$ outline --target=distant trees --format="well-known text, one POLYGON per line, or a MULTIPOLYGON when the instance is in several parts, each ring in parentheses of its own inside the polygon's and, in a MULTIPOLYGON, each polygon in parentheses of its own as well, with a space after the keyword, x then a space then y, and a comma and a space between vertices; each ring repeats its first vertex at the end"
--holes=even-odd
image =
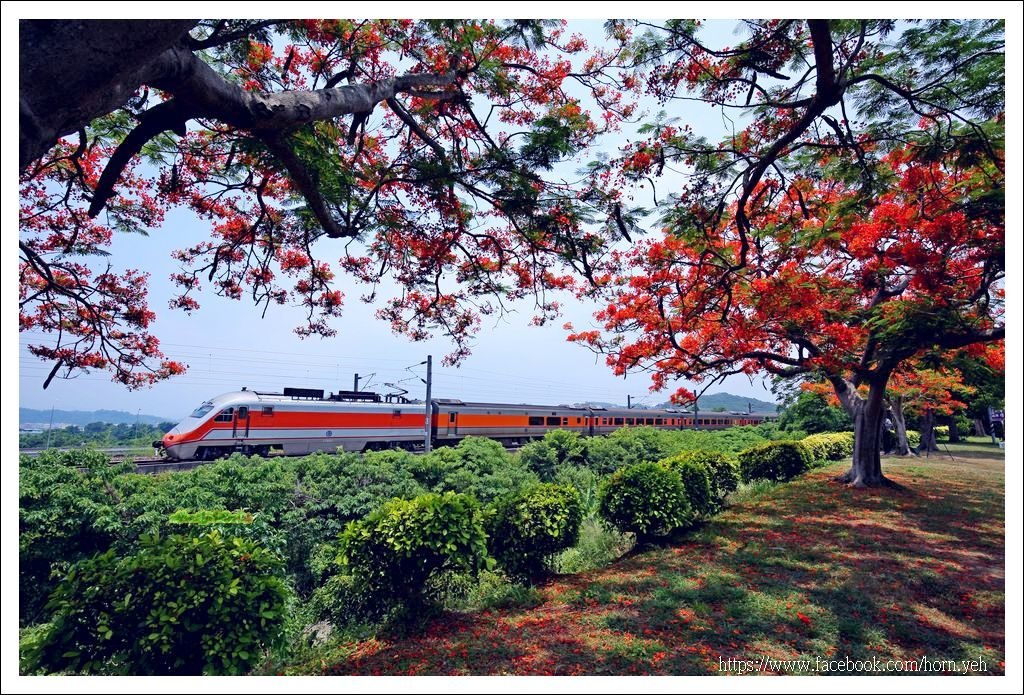
POLYGON ((20 435, 19 448, 40 448, 48 445, 52 447, 64 447, 86 445, 101 447, 132 445, 148 446, 152 441, 162 438, 165 433, 174 427, 174 423, 164 422, 154 425, 142 423, 137 424, 93 422, 81 427, 74 425, 62 428, 55 428, 47 432, 25 433, 20 435))

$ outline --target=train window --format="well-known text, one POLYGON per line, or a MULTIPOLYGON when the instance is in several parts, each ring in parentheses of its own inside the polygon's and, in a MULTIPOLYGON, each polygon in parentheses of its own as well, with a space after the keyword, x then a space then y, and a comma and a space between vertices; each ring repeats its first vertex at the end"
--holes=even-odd
POLYGON ((234 407, 230 407, 220 412, 215 418, 214 421, 219 422, 231 422, 233 419, 234 407))
POLYGON ((634 423, 634 418, 625 418, 625 424, 628 425, 633 425, 634 423))
POLYGON ((449 413, 449 422, 454 423, 456 420, 457 412, 453 411, 449 413))
POLYGON ((402 412, 400 409, 397 409, 393 410, 393 417, 401 417, 402 412))
POLYGON ((268 417, 273 415, 275 409, 271 406, 262 406, 262 415, 268 417))
POLYGON ((621 418, 614 418, 613 421, 613 425, 616 426, 622 426, 624 423, 624 418, 619 417, 621 418))
POLYGON ((576 423, 579 424, 581 423, 581 418, 579 417, 576 418, 576 423))
POLYGON ((238 416, 240 419, 244 419, 248 417, 249 407, 243 406, 238 408, 238 416))
POLYGON ((208 401, 203 403, 192 412, 190 416, 196 418, 201 418, 213 409, 213 404, 208 401))
POLYGON ((645 424, 649 425, 653 425, 654 423, 654 418, 646 418, 646 420, 645 424))
POLYGON ((655 424, 659 425, 659 426, 664 424, 664 419, 662 418, 657 418, 655 424))
POLYGON ((540 416, 530 416, 528 419, 528 426, 544 426, 544 417, 540 416))
POLYGON ((561 426, 561 417, 546 417, 546 426, 561 426))

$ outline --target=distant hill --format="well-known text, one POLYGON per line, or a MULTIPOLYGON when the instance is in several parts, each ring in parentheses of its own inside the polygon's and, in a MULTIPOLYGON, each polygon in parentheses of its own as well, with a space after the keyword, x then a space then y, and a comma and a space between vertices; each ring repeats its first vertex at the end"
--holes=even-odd
MULTIPOLYGON (((64 425, 73 425, 82 426, 95 422, 101 422, 115 424, 133 424, 137 421, 144 424, 157 425, 163 422, 177 422, 175 419, 144 414, 137 415, 126 411, 107 410, 79 411, 54 410, 52 417, 53 426, 64 425)), ((40 410, 21 407, 19 411, 19 421, 21 426, 30 425, 47 427, 51 420, 51 410, 40 410)))
MULTIPOLYGON (((760 400, 754 398, 739 396, 727 393, 717 393, 703 395, 698 401, 698 410, 711 412, 717 409, 722 409, 726 412, 748 412, 748 403, 750 408, 750 412, 766 414, 776 414, 777 404, 760 400)), ((596 407, 617 408, 624 408, 626 404, 616 404, 604 402, 592 402, 586 404, 596 407)), ((663 402, 652 407, 659 408, 679 408, 668 402, 663 402)))
POLYGON ((711 411, 720 408, 727 412, 748 412, 748 403, 751 412, 758 413, 776 413, 777 403, 763 401, 749 397, 738 396, 727 393, 717 393, 715 394, 707 394, 698 399, 698 410, 711 411))

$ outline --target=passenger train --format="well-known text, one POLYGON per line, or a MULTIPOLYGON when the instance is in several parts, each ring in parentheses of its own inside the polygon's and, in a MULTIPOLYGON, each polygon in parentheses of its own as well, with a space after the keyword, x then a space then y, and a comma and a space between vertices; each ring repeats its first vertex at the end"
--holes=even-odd
MULTIPOLYGON (((323 390, 287 388, 281 393, 256 392, 244 388, 203 402, 193 413, 152 445, 172 460, 211 460, 236 452, 266 456, 275 450, 291 456, 317 452, 360 451, 390 448, 423 449, 426 437, 426 405, 364 391, 343 391, 326 395, 323 390)), ((451 445, 468 436, 485 436, 515 447, 555 429, 574 431, 586 436, 602 435, 627 426, 649 426, 662 429, 719 429, 737 425, 758 424, 774 416, 737 413, 697 413, 668 409, 612 408, 465 402, 451 399, 431 399, 429 428, 432 447, 451 445)))

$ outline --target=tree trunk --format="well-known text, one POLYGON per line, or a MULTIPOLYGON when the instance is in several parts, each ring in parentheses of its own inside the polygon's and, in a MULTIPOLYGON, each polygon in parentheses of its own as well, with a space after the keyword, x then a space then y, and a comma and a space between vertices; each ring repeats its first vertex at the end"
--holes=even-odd
POLYGON ((983 418, 974 418, 973 422, 974 424, 975 436, 983 437, 988 435, 983 418))
POLYGON ((925 410, 921 418, 921 441, 920 450, 926 452, 937 452, 938 450, 934 429, 935 425, 935 418, 933 410, 929 409, 925 410))
POLYGON ((876 374, 874 380, 869 383, 869 391, 866 399, 857 395, 855 389, 844 388, 845 392, 838 395, 854 421, 855 441, 851 469, 837 479, 856 487, 877 487, 891 484, 882 474, 880 450, 883 421, 886 409, 884 397, 889 374, 876 374))
POLYGON ((958 443, 962 442, 957 423, 957 416, 955 413, 949 417, 949 443, 958 443))
POLYGON ((912 454, 908 441, 905 417, 903 410, 903 398, 900 396, 890 400, 889 409, 895 429, 896 435, 896 455, 905 456, 912 454))

